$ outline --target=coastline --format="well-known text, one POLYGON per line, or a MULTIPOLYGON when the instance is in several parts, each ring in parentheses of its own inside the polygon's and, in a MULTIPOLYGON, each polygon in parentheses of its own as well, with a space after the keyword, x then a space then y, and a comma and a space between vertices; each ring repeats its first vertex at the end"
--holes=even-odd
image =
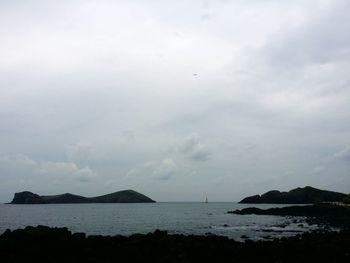
POLYGON ((170 234, 166 231, 159 230, 146 234, 133 234, 129 236, 119 235, 112 236, 104 235, 90 235, 80 232, 73 233, 64 227, 28 226, 23 229, 7 230, 0 236, 0 254, 1 262, 150 262, 297 262, 350 262, 350 211, 346 206, 324 205, 291 206, 280 208, 261 209, 252 207, 227 213, 244 214, 252 214, 290 216, 304 216, 310 221, 321 227, 317 230, 297 234, 291 237, 274 238, 266 240, 253 241, 247 238, 240 242, 225 236, 220 236, 211 234, 200 235, 170 234), (331 229, 335 226, 339 227, 337 231, 331 229))
POLYGON ((331 203, 319 203, 321 204, 316 204, 300 206, 290 206, 278 208, 278 207, 273 208, 263 209, 252 207, 245 208, 240 210, 238 209, 234 211, 228 211, 229 214, 246 215, 266 215, 283 216, 304 217, 306 218, 306 222, 310 224, 316 224, 327 229, 330 227, 335 227, 341 229, 350 229, 350 206, 346 205, 342 205, 331 203))
MULTIPOLYGON (((209 233, 216 235, 223 235, 240 241, 242 236, 247 236, 253 240, 263 239, 294 235, 318 227, 314 225, 309 226, 299 219, 285 218, 278 216, 244 216, 228 214, 226 211, 245 208, 247 206, 231 202, 223 203, 182 203, 171 203, 127 204, 86 204, 78 205, 74 204, 22 205, 0 206, 0 212, 3 218, 0 228, 0 235, 7 229, 13 230, 30 226, 44 225, 52 227, 66 227, 73 232, 83 232, 89 235, 123 235, 128 236, 135 233, 145 234, 160 229, 167 230, 169 234, 202 235, 209 233)), ((270 208, 261 204, 260 208, 270 208)))
POLYGON ((317 231, 303 234, 288 238, 275 239, 270 241, 250 241, 240 242, 221 236, 210 235, 206 236, 190 235, 186 236, 181 234, 171 235, 165 231, 157 230, 153 233, 143 234, 135 234, 128 237, 124 236, 87 236, 83 233, 72 233, 66 228, 53 228, 42 226, 36 226, 12 231, 8 230, 0 236, 0 253, 2 262, 350 262, 350 230, 342 230, 338 232, 328 231, 317 231))

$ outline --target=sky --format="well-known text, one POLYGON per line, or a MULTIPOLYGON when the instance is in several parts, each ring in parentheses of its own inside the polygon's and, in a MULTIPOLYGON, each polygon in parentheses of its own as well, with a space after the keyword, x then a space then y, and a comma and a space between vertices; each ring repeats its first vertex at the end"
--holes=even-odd
POLYGON ((318 188, 350 193, 350 2, 346 0, 196 0, 190 1, 138 0, 125 1, 93 0, 38 1, 30 0, 1 0, 0 8, 0 201, 9 202, 15 192, 27 190, 43 195, 69 192, 86 196, 94 196, 126 189, 134 189, 158 201, 203 201, 207 196, 210 201, 238 201, 244 197, 274 189, 285 191, 296 187, 310 185, 318 188))

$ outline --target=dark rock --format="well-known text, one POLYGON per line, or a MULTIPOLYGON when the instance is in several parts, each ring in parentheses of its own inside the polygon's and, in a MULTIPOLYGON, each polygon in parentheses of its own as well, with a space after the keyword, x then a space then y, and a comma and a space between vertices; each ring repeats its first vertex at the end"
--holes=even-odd
POLYGON ((167 236, 168 232, 167 234, 167 231, 163 231, 158 229, 156 229, 153 234, 155 237, 162 237, 167 236))
POLYGON ((348 196, 345 194, 336 192, 317 189, 309 186, 302 188, 298 188, 291 190, 288 192, 282 192, 275 190, 267 192, 261 195, 255 195, 247 197, 240 201, 240 203, 262 203, 285 204, 308 204, 324 202, 339 202, 344 200, 348 196))
POLYGON ((305 233, 294 237, 255 242, 242 236, 247 241, 239 242, 220 236, 172 235, 160 230, 147 234, 138 234, 127 237, 119 236, 92 236, 86 237, 82 235, 72 234, 65 228, 49 228, 40 226, 40 227, 29 227, 21 230, 7 231, 0 236, 0 248, 1 262, 44 262, 48 263, 53 262, 151 262, 234 262, 306 262, 350 262, 350 231, 305 233))
POLYGON ((46 203, 44 199, 40 196, 31 192, 27 191, 25 191, 23 192, 15 193, 14 197, 11 203, 14 204, 42 204, 46 203))
POLYGON ((125 190, 117 192, 101 196, 89 198, 90 202, 99 203, 144 203, 155 202, 155 201, 144 195, 137 192, 133 190, 125 190))
POLYGON ((295 206, 291 206, 279 208, 260 209, 253 207, 245 208, 241 210, 229 211, 228 213, 243 215, 251 214, 260 215, 292 216, 307 217, 307 222, 310 224, 319 224, 323 225, 326 224, 331 225, 335 227, 340 227, 350 229, 350 207, 346 206, 333 205, 329 204, 314 204, 316 205, 295 206))
POLYGON ((39 196, 39 195, 26 191, 25 192, 15 193, 14 197, 11 204, 44 204, 67 203, 144 203, 155 202, 155 201, 144 195, 132 190, 125 190, 101 196, 88 198, 81 196, 68 193, 60 195, 39 196))
POLYGON ((68 193, 60 195, 45 196, 41 196, 45 201, 47 203, 52 203, 50 204, 57 203, 63 204, 66 203, 89 203, 89 198, 88 198, 81 196, 68 193))
POLYGON ((84 233, 74 233, 72 236, 72 238, 78 240, 76 239, 82 240, 86 238, 86 234, 84 233))

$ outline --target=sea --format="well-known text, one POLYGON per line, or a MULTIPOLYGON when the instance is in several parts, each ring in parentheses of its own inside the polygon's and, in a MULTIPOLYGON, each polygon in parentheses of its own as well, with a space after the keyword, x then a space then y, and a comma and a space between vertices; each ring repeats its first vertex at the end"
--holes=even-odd
MULTIPOLYGON (((304 218, 256 215, 240 215, 230 214, 226 212, 253 206, 230 202, 212 202, 208 203, 190 202, 159 202, 157 203, 133 203, 97 204, 37 204, 26 205, 0 204, 0 235, 7 229, 12 230, 29 226, 43 225, 53 227, 66 227, 73 232, 83 232, 89 235, 123 235, 127 236, 137 233, 147 233, 155 231, 156 229, 165 230, 170 234, 221 235, 241 241, 246 239, 257 240, 269 239, 295 235, 317 229, 317 225, 310 225, 306 223, 304 218)), ((276 205, 260 204, 254 206, 260 208, 281 207, 287 205, 276 205)))

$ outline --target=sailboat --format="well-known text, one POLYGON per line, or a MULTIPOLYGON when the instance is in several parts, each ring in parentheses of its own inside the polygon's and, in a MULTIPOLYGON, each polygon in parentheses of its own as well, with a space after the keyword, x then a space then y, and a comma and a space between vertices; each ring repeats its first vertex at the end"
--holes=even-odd
POLYGON ((208 198, 206 196, 205 203, 208 203, 208 198))

